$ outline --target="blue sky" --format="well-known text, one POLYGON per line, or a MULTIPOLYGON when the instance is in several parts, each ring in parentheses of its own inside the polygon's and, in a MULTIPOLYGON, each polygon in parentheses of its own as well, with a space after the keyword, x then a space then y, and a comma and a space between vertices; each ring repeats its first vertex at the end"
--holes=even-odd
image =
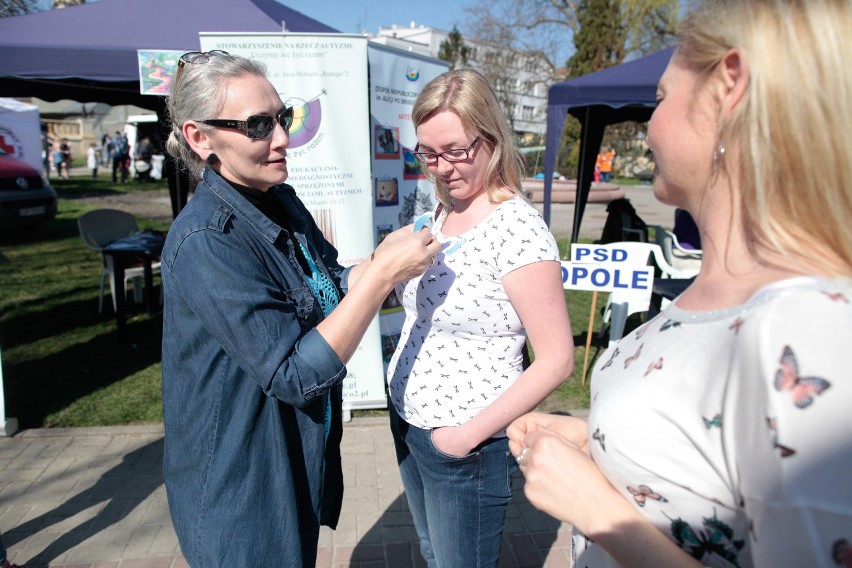
POLYGON ((416 2, 409 2, 397 0, 278 0, 287 6, 345 33, 359 33, 366 32, 377 34, 380 26, 390 27, 394 24, 408 26, 412 20, 418 25, 432 26, 440 29, 451 30, 454 24, 458 25, 460 30, 464 32, 461 23, 465 16, 462 7, 468 3, 464 0, 431 0, 416 2))

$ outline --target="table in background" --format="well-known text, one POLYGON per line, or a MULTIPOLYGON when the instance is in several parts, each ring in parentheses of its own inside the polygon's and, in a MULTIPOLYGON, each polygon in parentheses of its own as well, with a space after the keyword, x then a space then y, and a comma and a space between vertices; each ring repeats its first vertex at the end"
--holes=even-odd
POLYGON ((143 231, 130 236, 119 239, 108 244, 102 251, 110 269, 115 291, 115 315, 117 327, 120 334, 124 335, 126 328, 126 293, 124 285, 124 276, 126 268, 142 264, 144 273, 144 294, 148 315, 154 314, 155 309, 153 288, 153 275, 152 264, 159 259, 165 242, 165 234, 153 231, 143 231))

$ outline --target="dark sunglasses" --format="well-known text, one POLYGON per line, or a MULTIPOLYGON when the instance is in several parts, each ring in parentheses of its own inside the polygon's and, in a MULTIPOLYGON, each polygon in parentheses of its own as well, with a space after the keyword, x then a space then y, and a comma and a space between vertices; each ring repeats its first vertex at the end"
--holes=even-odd
POLYGON ((221 50, 212 50, 208 52, 188 52, 183 54, 178 61, 179 69, 187 64, 203 64, 209 62, 211 57, 220 56, 231 57, 228 52, 221 50))
POLYGON ((283 107, 274 117, 267 115, 253 115, 248 117, 245 121, 225 119, 211 119, 197 121, 201 123, 212 126, 230 128, 236 129, 241 131, 251 139, 256 139, 260 140, 268 138, 272 134, 276 121, 285 131, 289 131, 294 119, 294 111, 293 107, 283 107))

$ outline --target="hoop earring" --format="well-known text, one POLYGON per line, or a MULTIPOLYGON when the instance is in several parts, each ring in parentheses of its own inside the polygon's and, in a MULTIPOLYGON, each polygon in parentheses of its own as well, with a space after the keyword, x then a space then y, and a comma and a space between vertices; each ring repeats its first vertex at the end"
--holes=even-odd
POLYGON ((714 151, 712 158, 713 163, 712 166, 712 171, 714 175, 717 174, 721 167, 724 162, 725 151, 725 147, 720 143, 714 151))
POLYGON ((211 166, 216 164, 218 162, 218 158, 215 153, 210 153, 206 159, 207 164, 211 166))

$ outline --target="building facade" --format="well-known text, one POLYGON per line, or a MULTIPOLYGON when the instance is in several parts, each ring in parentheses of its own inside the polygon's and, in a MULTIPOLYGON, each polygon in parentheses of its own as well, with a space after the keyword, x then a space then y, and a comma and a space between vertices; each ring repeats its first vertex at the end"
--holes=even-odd
MULTIPOLYGON (((523 52, 463 37, 463 41, 469 50, 466 66, 482 72, 491 82, 513 129, 526 144, 538 144, 542 142, 546 127, 547 92, 550 76, 547 69, 540 60, 523 52)), ((447 39, 450 32, 412 22, 409 26, 394 25, 390 27, 380 27, 378 35, 369 35, 369 41, 437 58, 442 44, 447 39)))

